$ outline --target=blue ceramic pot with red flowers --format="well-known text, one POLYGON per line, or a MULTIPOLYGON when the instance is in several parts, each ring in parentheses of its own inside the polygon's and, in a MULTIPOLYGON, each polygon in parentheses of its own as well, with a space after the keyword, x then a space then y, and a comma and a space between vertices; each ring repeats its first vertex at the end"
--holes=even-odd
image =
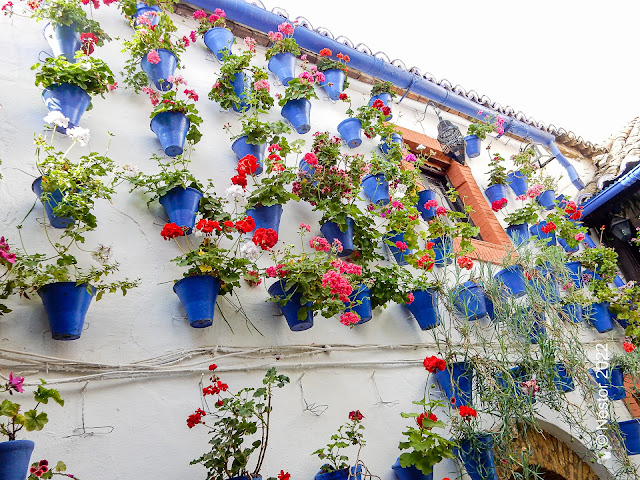
POLYGON ((189 187, 185 188, 178 186, 170 190, 158 200, 163 207, 169 218, 169 223, 174 223, 181 227, 185 228, 185 234, 190 234, 195 224, 195 220, 200 201, 203 195, 199 190, 189 187))
POLYGON ((322 470, 314 476, 314 480, 362 480, 362 469, 361 465, 357 465, 357 466, 329 472, 323 473, 322 470))
POLYGON ((176 294, 179 298, 184 308, 191 327, 196 328, 204 328, 212 325, 217 297, 221 286, 220 280, 210 275, 195 275, 193 276, 185 277, 174 284, 173 289, 176 294))
POLYGON ((349 296, 349 302, 344 302, 345 308, 345 312, 352 312, 358 314, 360 320, 357 325, 363 324, 372 319, 372 308, 370 294, 370 289, 364 285, 359 285, 349 296))
POLYGON ((269 206, 264 206, 260 205, 246 211, 246 215, 252 217, 255 222, 255 230, 262 228, 274 230, 277 234, 279 231, 279 226, 283 209, 282 205, 278 204, 276 204, 269 206))
POLYGON ((338 240, 342 245, 342 251, 337 253, 339 257, 344 257, 353 253, 354 246, 353 241, 353 230, 354 222, 352 218, 347 217, 346 220, 347 228, 343 232, 337 223, 330 221, 323 224, 320 229, 321 232, 328 242, 333 245, 334 241, 338 240))
POLYGON ((239 160, 248 155, 252 155, 257 159, 258 166, 254 174, 259 176, 263 171, 263 162, 266 152, 266 144, 253 144, 247 143, 248 137, 247 135, 243 135, 234 141, 231 148, 239 160))
POLYGON ((151 6, 141 2, 136 4, 136 12, 133 16, 135 20, 134 24, 134 28, 141 24, 136 20, 143 15, 147 17, 151 25, 158 25, 160 21, 160 17, 161 11, 160 7, 156 5, 151 6))
POLYGON ((410 311, 423 331, 429 330, 440 324, 440 317, 438 307, 438 291, 430 289, 412 291, 413 301, 405 304, 406 308, 410 311))
POLYGON ((470 406, 472 402, 473 369, 471 363, 465 362, 458 362, 447 365, 444 371, 436 370, 435 375, 438 382, 445 394, 451 401, 452 405, 458 408, 463 405, 470 406))
POLYGON ((384 140, 379 144, 379 148, 383 155, 388 155, 392 148, 392 144, 398 145, 401 149, 403 145, 403 136, 397 133, 393 133, 391 137, 391 144, 385 140, 384 140))
POLYGON ((551 246, 556 245, 556 236, 554 230, 548 231, 542 229, 547 225, 547 221, 541 221, 534 225, 530 226, 529 229, 531 236, 535 236, 542 242, 547 246, 551 246))
POLYGON ((425 189, 418 192, 418 201, 417 208, 420 213, 423 220, 428 221, 435 217, 437 215, 436 212, 437 207, 425 207, 425 205, 428 201, 437 199, 436 192, 431 189, 425 189))
POLYGON ((81 42, 79 33, 76 29, 75 23, 68 25, 58 25, 54 26, 47 22, 43 30, 43 35, 47 41, 52 50, 54 57, 63 56, 71 63, 76 63, 75 55, 77 51, 81 49, 81 42))
POLYGON ((232 54, 232 47, 235 41, 235 38, 233 34, 229 29, 222 27, 215 27, 206 31, 203 37, 203 40, 208 49, 213 52, 218 60, 222 61, 224 57, 225 53, 232 54))
MULTIPOLYGON (((368 104, 371 108, 373 105, 376 100, 381 100, 383 103, 385 107, 390 107, 392 102, 392 97, 390 93, 385 92, 371 97, 368 104)), ((389 114, 385 119, 385 121, 390 121, 388 120, 392 119, 392 114, 389 114)))
POLYGON ((27 440, 14 440, 0 443, 0 479, 5 480, 25 480, 28 474, 31 455, 35 445, 33 441, 27 440))
POLYGON ((494 203, 492 202, 500 200, 507 197, 506 189, 506 185, 500 184, 496 184, 489 187, 484 191, 490 203, 494 203))
POLYGON ((340 95, 344 89, 344 82, 346 77, 344 71, 340 69, 328 69, 323 72, 325 76, 325 81, 320 84, 323 88, 331 100, 338 100, 340 95))

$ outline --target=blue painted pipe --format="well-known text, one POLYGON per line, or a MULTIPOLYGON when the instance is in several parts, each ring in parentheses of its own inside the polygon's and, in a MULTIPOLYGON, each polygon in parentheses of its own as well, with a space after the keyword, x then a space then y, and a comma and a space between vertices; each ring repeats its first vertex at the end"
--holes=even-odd
MULTIPOLYGON (((487 114, 495 117, 499 115, 505 118, 505 125, 512 134, 546 145, 566 170, 574 186, 580 190, 585 187, 575 169, 561 153, 555 143, 555 137, 551 134, 490 109, 464 97, 448 90, 415 74, 397 67, 383 60, 362 52, 324 36, 305 27, 297 27, 293 35, 300 47, 317 53, 323 48, 328 48, 335 52, 341 52, 350 56, 349 67, 384 81, 389 81, 401 89, 410 90, 435 102, 481 121, 485 120, 487 114)), ((288 19, 240 0, 191 0, 191 4, 212 11, 216 8, 222 8, 226 13, 228 18, 238 23, 262 32, 277 31, 277 26, 288 19)))
POLYGON ((612 185, 587 201, 584 205, 583 217, 586 217, 608 201, 612 199, 639 180, 640 180, 640 168, 637 166, 618 180, 612 185))

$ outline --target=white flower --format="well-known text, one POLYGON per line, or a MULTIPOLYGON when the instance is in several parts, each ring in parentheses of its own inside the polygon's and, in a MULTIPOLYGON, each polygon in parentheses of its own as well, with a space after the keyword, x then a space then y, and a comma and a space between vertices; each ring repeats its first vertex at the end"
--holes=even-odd
POLYGON ((67 130, 67 135, 68 135, 81 144, 81 146, 85 146, 89 142, 90 134, 90 130, 80 127, 76 127, 67 130))
POLYGON ((421 144, 420 143, 417 147, 416 146, 417 150, 422 150, 426 149, 426 146, 425 146, 421 144))
POLYGON ((140 172, 140 169, 136 166, 128 164, 122 165, 123 175, 129 177, 133 177, 137 176, 140 172))
POLYGON ((56 126, 60 126, 64 128, 68 128, 69 119, 62 114, 62 112, 54 110, 48 113, 48 115, 44 117, 44 121, 49 124, 55 124, 56 126))
POLYGON ((225 194, 226 198, 230 200, 232 199, 236 201, 241 198, 243 198, 245 194, 244 190, 241 186, 237 185, 233 185, 226 189, 225 194))
POLYGON ((255 244, 251 242, 246 242, 241 248, 241 255, 251 261, 256 261, 261 255, 261 251, 255 244))
POLYGON ((111 247, 100 244, 97 249, 91 252, 93 259, 102 264, 106 264, 110 261, 112 253, 111 247))
POLYGON ((393 196, 395 198, 403 198, 405 195, 407 190, 407 186, 403 184, 398 184, 398 185, 395 189, 393 196))

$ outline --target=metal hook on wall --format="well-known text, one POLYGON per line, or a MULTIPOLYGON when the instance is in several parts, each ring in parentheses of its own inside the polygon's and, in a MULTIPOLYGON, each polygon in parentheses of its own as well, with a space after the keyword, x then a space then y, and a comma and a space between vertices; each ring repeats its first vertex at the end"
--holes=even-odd
POLYGON ((423 114, 422 118, 417 121, 422 122, 426 117, 426 113, 429 106, 432 106, 436 113, 440 121, 442 120, 441 115, 441 111, 433 102, 429 101, 426 105, 423 114))
POLYGON ((379 400, 376 404, 390 405, 388 406, 396 405, 400 402, 397 400, 388 401, 384 401, 381 396, 375 377, 375 371, 371 374, 371 378, 373 382, 375 392, 379 400))
POLYGON ((66 436, 63 438, 79 437, 83 438, 96 435, 108 435, 114 431, 115 427, 111 426, 107 426, 85 427, 85 399, 87 387, 89 382, 86 382, 81 391, 82 396, 81 407, 81 420, 82 426, 73 430, 73 434, 66 436), (108 431, 98 431, 102 429, 108 429, 108 431))
POLYGON ((321 416, 328 408, 328 405, 322 404, 308 403, 306 399, 304 394, 304 390, 302 380, 305 374, 303 373, 298 380, 300 386, 302 401, 303 399, 304 405, 303 412, 308 411, 317 416, 321 416))

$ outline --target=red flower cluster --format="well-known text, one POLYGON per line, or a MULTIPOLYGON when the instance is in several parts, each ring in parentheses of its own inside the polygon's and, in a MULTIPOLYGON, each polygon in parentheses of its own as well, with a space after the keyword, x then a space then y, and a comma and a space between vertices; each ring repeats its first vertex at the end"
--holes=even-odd
POLYGON ((473 261, 468 256, 464 255, 457 258, 457 263, 460 268, 462 268, 470 270, 473 266, 473 261))
POLYGON ((446 361, 435 356, 430 357, 426 357, 423 362, 425 369, 431 373, 436 373, 437 370, 444 371, 446 367, 446 361))
POLYGON ((350 100, 347 94, 345 93, 340 93, 338 98, 342 101, 348 101, 350 100))
POLYGON ((332 55, 332 51, 331 50, 327 48, 324 48, 320 50, 319 55, 322 57, 326 56, 330 56, 332 55))
POLYGON ((263 250, 269 250, 274 247, 278 240, 278 235, 276 231, 272 229, 258 228, 255 233, 252 240, 255 245, 260 247, 263 250))
POLYGON ((217 369, 217 365, 216 364, 213 364, 209 365, 208 369, 211 371, 213 371, 217 369))
POLYGON ((239 160, 238 166, 237 168, 238 174, 243 175, 251 175, 255 173, 258 167, 258 163, 256 157, 252 155, 247 155, 239 160))
POLYGON ((288 472, 284 472, 282 469, 278 476, 277 475, 278 480, 290 480, 290 476, 291 476, 288 472))
POLYGON ((248 282, 250 286, 257 286, 261 284, 262 283, 262 279, 260 277, 258 272, 254 270, 249 270, 245 273, 244 278, 244 280, 248 282))
POLYGON ((448 212, 446 208, 442 206, 440 206, 436 208, 436 214, 439 216, 446 216, 448 212))
POLYGON ((429 271, 434 267, 434 260, 432 256, 428 254, 425 254, 417 260, 417 266, 426 270, 429 271))
POLYGON ((209 385, 203 388, 203 394, 204 396, 209 395, 218 394, 222 391, 227 391, 228 389, 228 385, 219 380, 213 385, 209 385))
POLYGON ((278 277, 281 278, 288 276, 289 270, 284 269, 285 265, 281 264, 277 264, 275 267, 271 266, 266 269, 266 273, 267 277, 272 278, 278 277))
POLYGON ((247 181, 246 176, 242 175, 236 175, 231 178, 232 184, 241 186, 244 190, 245 189, 247 185, 247 181))
POLYGON ((180 236, 184 236, 184 232, 183 228, 174 223, 166 223, 161 232, 161 236, 166 240, 169 240, 180 236))
POLYGON ((91 31, 86 33, 80 33, 80 39, 82 43, 81 48, 83 52, 87 55, 92 55, 94 48, 98 41, 98 39, 91 31))
POLYGON ((196 229, 203 233, 208 235, 212 234, 213 230, 222 231, 222 227, 221 227, 219 222, 211 220, 201 219, 196 225, 196 229))
POLYGON ((349 63, 350 61, 350 57, 347 55, 341 54, 343 53, 339 53, 335 56, 338 58, 342 60, 346 63, 349 63))
POLYGON ((255 229, 256 225, 254 219, 250 216, 248 216, 243 219, 236 222, 236 228, 239 232, 243 233, 247 233, 252 231, 255 229))
POLYGON ((202 423, 202 417, 207 415, 206 414, 201 408, 197 409, 195 413, 190 415, 187 419, 187 424, 188 428, 192 428, 196 425, 202 423))
POLYGON ((434 422, 438 421, 436 414, 423 412, 423 413, 419 415, 416 419, 416 422, 421 429, 424 428, 431 429, 431 427, 423 427, 423 422, 425 418, 427 418, 432 421, 434 422))
POLYGON ((47 460, 42 460, 38 463, 34 463, 30 468, 30 474, 32 474, 36 476, 36 477, 40 477, 45 473, 49 471, 48 462, 47 460))
POLYGON ((462 418, 466 419, 470 419, 470 417, 472 417, 476 418, 477 416, 477 411, 471 407, 462 405, 464 406, 459 406, 459 412, 462 418))
POLYGON ((543 233, 547 234, 555 230, 558 227, 552 222, 550 221, 545 224, 547 225, 543 225, 540 229, 543 233))
POLYGON ((503 208, 508 202, 506 198, 502 198, 500 199, 492 202, 492 211, 497 212, 503 208))
POLYGON ((351 411, 349 414, 349 420, 356 421, 360 421, 364 418, 363 414, 358 410, 354 410, 356 411, 351 411))
POLYGON ((379 99, 376 99, 371 106, 373 108, 381 111, 385 116, 389 116, 391 113, 391 108, 386 106, 385 106, 383 101, 379 99))
POLYGON ((567 215, 569 215, 569 218, 573 220, 579 220, 582 216, 582 211, 583 207, 578 207, 575 202, 571 201, 568 201, 565 206, 564 210, 567 215))
POLYGON ((623 345, 623 350, 624 348, 625 352, 630 353, 634 351, 636 347, 632 343, 628 342, 624 342, 623 345))

